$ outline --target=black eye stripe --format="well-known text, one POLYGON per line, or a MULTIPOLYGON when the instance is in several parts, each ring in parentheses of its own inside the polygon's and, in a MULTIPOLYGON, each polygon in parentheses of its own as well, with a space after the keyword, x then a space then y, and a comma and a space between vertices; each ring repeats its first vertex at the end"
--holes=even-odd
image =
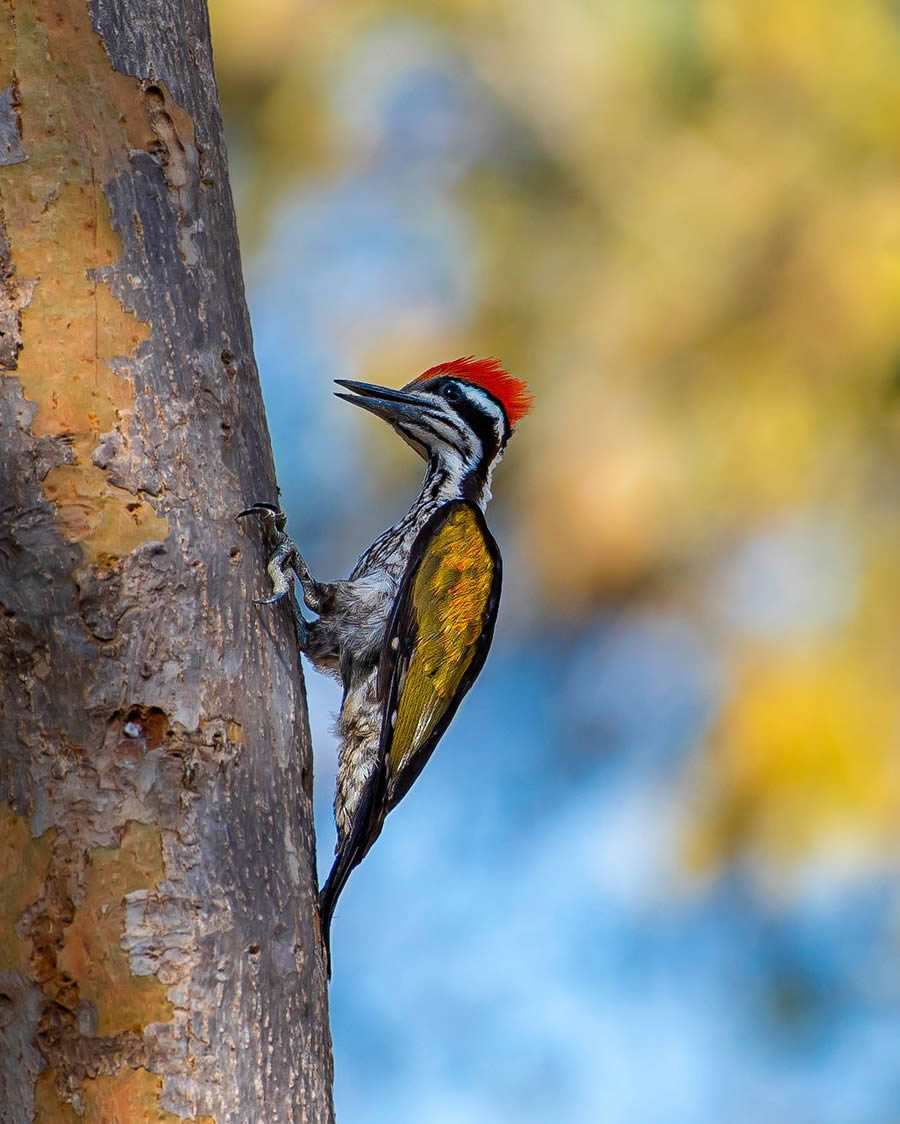
POLYGON ((465 426, 471 430, 480 442, 483 451, 491 460, 498 449, 494 418, 465 395, 457 402, 453 403, 452 408, 461 419, 465 426))

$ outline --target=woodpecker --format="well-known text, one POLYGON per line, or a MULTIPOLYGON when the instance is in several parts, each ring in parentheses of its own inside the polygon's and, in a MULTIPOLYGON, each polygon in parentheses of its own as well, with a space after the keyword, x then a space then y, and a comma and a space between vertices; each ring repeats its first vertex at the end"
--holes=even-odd
POLYGON ((271 544, 268 572, 274 593, 257 603, 272 603, 293 591, 293 574, 299 580, 305 605, 318 619, 306 622, 292 596, 299 646, 318 670, 334 675, 343 683, 343 697, 336 729, 340 742, 334 809, 337 832, 336 858, 319 896, 319 915, 327 968, 330 977, 330 926, 336 902, 348 879, 381 833, 386 815, 399 803, 423 768, 484 663, 493 636, 501 585, 501 556, 484 518, 493 474, 517 422, 530 410, 532 400, 524 383, 506 373, 497 360, 464 357, 429 369, 400 389, 340 379, 338 397, 383 418, 427 463, 422 489, 407 513, 366 548, 347 580, 321 582, 314 579, 285 528, 285 515, 274 505, 259 502, 239 514, 261 516, 271 544))

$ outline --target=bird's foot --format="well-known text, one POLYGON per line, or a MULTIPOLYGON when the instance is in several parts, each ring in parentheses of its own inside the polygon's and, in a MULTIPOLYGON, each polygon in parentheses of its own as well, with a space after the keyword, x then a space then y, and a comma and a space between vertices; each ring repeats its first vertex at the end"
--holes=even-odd
MULTIPOLYGON (((288 594, 293 594, 294 574, 306 574, 306 567, 293 540, 285 533, 287 518, 284 512, 275 505, 264 502, 257 502, 237 514, 236 519, 256 515, 262 520, 270 551, 267 566, 267 572, 272 583, 273 594, 266 598, 254 599, 254 603, 262 605, 275 603, 288 594)), ((296 599, 292 595, 290 599, 293 611, 298 642, 301 650, 305 650, 307 639, 307 626, 296 599)))
POLYGON ((299 553, 293 540, 285 533, 286 515, 276 506, 268 503, 258 502, 237 514, 237 519, 255 514, 262 519, 270 551, 267 567, 267 571, 272 582, 273 592, 270 597, 262 599, 253 599, 256 604, 272 604, 293 590, 293 570, 295 561, 299 560, 299 553))

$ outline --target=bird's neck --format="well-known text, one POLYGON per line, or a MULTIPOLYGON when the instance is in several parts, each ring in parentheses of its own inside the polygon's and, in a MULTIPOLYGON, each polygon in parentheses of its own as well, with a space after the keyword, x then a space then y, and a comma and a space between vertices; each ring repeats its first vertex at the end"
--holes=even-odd
POLYGON ((447 502, 463 499, 472 502, 484 512, 491 497, 490 487, 493 471, 499 457, 489 463, 481 462, 475 465, 468 463, 456 453, 434 454, 429 458, 422 488, 413 506, 417 508, 428 506, 439 506, 447 502))

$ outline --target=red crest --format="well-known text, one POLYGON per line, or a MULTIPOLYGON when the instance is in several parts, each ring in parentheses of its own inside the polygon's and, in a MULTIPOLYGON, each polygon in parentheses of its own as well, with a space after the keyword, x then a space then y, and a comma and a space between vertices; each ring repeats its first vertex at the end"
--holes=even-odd
POLYGON ((525 383, 510 375, 495 358, 481 359, 469 356, 438 365, 427 370, 412 382, 420 382, 443 376, 449 376, 478 385, 494 397, 502 405, 511 428, 531 410, 533 399, 525 383))

